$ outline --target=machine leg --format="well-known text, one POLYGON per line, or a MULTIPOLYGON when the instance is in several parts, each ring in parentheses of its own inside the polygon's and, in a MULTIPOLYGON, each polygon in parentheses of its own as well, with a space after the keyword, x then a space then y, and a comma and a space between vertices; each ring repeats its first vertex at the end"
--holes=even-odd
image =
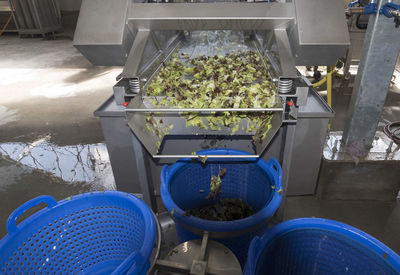
POLYGON ((282 146, 283 150, 281 155, 282 171, 282 175, 283 195, 284 197, 280 206, 273 219, 272 223, 276 222, 277 223, 282 222, 284 218, 284 212, 286 201, 286 196, 290 170, 294 141, 295 136, 296 124, 287 124, 284 128, 283 141, 284 145, 282 146))
POLYGON ((150 208, 156 213, 158 212, 154 190, 154 185, 152 180, 150 168, 149 157, 146 151, 144 151, 143 147, 139 141, 133 134, 132 138, 134 154, 136 160, 136 164, 138 173, 137 179, 131 179, 134 180, 138 180, 141 188, 141 191, 143 195, 143 199, 150 208))

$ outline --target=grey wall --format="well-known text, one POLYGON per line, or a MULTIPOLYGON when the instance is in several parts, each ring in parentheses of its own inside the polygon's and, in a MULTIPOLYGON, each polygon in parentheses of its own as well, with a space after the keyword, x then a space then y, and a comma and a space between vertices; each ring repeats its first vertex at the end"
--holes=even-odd
POLYGON ((83 0, 59 0, 60 2, 61 11, 79 11, 82 1, 83 0))

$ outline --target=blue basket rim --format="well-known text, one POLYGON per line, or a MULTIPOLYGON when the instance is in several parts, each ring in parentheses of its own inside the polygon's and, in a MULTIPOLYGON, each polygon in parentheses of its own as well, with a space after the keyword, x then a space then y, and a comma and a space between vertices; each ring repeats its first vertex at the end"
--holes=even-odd
MULTIPOLYGON (((185 225, 199 229, 216 232, 232 232, 247 229, 256 226, 272 217, 273 215, 279 207, 282 200, 282 195, 277 191, 282 189, 282 183, 277 181, 275 188, 272 193, 272 197, 267 206, 258 211, 257 213, 249 217, 243 219, 231 221, 213 221, 202 219, 192 216, 184 216, 185 211, 178 206, 173 200, 169 190, 169 180, 174 174, 191 161, 191 158, 184 158, 169 167, 167 165, 163 167, 161 179, 161 188, 160 188, 162 200, 168 212, 173 213, 173 218, 185 225)), ((198 154, 217 155, 225 154, 238 155, 249 155, 249 153, 243 151, 231 149, 211 149, 207 150, 199 151, 198 154)), ((270 165, 265 160, 261 159, 250 158, 248 159, 240 159, 240 161, 253 161, 267 173, 269 173, 270 165)))
POLYGON ((145 202, 135 196, 131 194, 119 191, 94 191, 92 192, 84 193, 75 195, 62 200, 58 201, 56 205, 50 208, 46 207, 36 212, 21 222, 18 226, 18 231, 10 235, 9 233, 0 240, 0 251, 4 251, 3 247, 6 247, 9 242, 21 232, 28 226, 38 220, 44 214, 50 211, 54 211, 58 208, 66 207, 70 203, 77 200, 83 200, 90 196, 102 197, 125 198, 132 200, 142 213, 146 227, 146 233, 143 240, 142 247, 138 250, 141 256, 145 259, 150 257, 154 247, 155 238, 156 234, 156 226, 153 214, 145 202))
POLYGON ((249 256, 245 268, 245 274, 255 274, 255 269, 260 256, 268 245, 274 240, 293 231, 299 230, 314 229, 318 230, 319 229, 328 231, 346 236, 354 240, 382 257, 382 259, 387 261, 392 267, 400 273, 400 256, 394 252, 394 251, 378 240, 370 235, 352 226, 333 220, 322 218, 299 218, 282 222, 268 230, 260 237, 255 237, 250 245, 248 254, 249 256))

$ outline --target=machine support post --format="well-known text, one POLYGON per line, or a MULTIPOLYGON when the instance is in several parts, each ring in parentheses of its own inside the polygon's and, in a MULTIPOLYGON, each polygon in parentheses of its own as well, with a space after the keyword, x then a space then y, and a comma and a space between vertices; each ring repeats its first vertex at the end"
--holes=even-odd
POLYGON ((286 200, 287 189, 289 181, 290 169, 292 158, 293 149, 296 130, 296 124, 288 124, 282 128, 284 131, 283 140, 284 144, 283 149, 280 156, 282 165, 282 184, 283 190, 282 195, 284 196, 282 200, 281 204, 274 217, 274 222, 282 222, 284 217, 284 211, 286 200))
POLYGON ((136 160, 137 171, 138 171, 137 179, 131 179, 139 181, 141 191, 143 195, 143 199, 146 203, 154 212, 158 212, 154 190, 154 186, 149 168, 150 165, 148 156, 146 156, 147 152, 144 149, 140 142, 136 137, 137 136, 132 135, 132 140, 133 146, 134 156, 136 160))
MULTIPOLYGON (((400 30, 393 25, 393 20, 382 15, 371 15, 369 21, 357 76, 355 82, 349 108, 347 120, 343 135, 343 141, 347 146, 356 141, 363 141, 367 147, 371 146, 374 139, 375 134, 386 99, 390 83, 400 49, 400 30)), ((383 0, 379 2, 378 11, 384 4, 383 0)), ((396 0, 399 4, 400 0, 396 0)))

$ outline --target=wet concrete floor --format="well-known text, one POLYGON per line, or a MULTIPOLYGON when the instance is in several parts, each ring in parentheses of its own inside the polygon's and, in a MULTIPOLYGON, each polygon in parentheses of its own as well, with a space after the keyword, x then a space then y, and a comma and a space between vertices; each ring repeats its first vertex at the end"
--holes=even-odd
POLYGON ((94 67, 72 47, 72 33, 57 34, 56 40, 46 40, 41 38, 29 39, 20 39, 17 35, 8 34, 0 37, 0 51, 3 55, 0 59, 0 237, 6 234, 6 221, 11 212, 24 202, 40 195, 50 195, 59 200, 75 194, 96 190, 115 190, 115 184, 99 121, 93 116, 93 112, 111 93, 115 79, 121 68, 107 67, 94 67))

